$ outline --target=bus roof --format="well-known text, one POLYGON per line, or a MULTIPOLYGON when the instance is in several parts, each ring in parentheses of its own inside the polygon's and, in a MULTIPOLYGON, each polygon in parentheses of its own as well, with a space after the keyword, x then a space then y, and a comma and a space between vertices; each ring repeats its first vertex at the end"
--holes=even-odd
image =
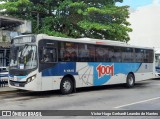
MULTIPOLYGON (((138 48, 151 49, 155 49, 150 47, 146 47, 134 46, 129 44, 125 42, 118 41, 108 40, 95 39, 89 38, 69 38, 59 37, 53 36, 49 36, 45 34, 39 34, 37 35, 36 35, 38 40, 43 39, 48 39, 52 40, 65 41, 71 42, 82 43, 93 44, 106 45, 115 46, 130 47, 138 48)), ((29 36, 33 36, 33 34, 29 34, 31 35, 23 35, 17 37, 29 36)), ((16 36, 15 38, 17 38, 16 36)))
POLYGON ((75 42, 79 42, 82 43, 80 42, 84 43, 85 41, 85 43, 96 44, 107 45, 112 44, 110 45, 117 44, 122 44, 127 45, 127 43, 125 42, 116 41, 110 40, 103 40, 99 39, 87 38, 67 38, 61 37, 49 36, 45 34, 39 34, 38 36, 42 37, 44 39, 51 39, 63 41, 75 42))

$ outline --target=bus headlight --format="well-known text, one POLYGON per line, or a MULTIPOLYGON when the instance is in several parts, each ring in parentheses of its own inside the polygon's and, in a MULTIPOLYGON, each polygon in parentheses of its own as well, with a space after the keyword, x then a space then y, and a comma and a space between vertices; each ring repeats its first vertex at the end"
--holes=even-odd
POLYGON ((36 78, 36 75, 34 75, 32 76, 27 79, 27 83, 31 82, 32 81, 36 78))

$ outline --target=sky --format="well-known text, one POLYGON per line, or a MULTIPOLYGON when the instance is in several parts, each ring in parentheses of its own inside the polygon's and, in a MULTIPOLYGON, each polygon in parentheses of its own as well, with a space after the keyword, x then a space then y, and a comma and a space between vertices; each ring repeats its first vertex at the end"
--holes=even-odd
POLYGON ((131 7, 132 9, 136 9, 143 6, 149 5, 154 3, 155 4, 160 4, 160 0, 123 0, 123 3, 117 3, 116 5, 120 6, 127 5, 131 7))
POLYGON ((147 47, 153 47, 157 49, 155 51, 158 53, 160 53, 160 23, 159 25, 160 17, 160 0, 124 0, 123 6, 124 5, 130 5, 132 9, 136 9, 134 11, 130 13, 130 17, 128 20, 131 24, 131 26, 130 26, 133 30, 133 31, 129 33, 130 39, 129 44, 147 47))

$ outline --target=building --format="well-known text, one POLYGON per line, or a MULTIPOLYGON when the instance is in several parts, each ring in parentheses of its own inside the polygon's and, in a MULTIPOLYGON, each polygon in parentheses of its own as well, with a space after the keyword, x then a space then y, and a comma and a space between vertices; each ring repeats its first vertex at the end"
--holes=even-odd
POLYGON ((11 37, 15 37, 14 36, 18 35, 17 28, 18 27, 26 22, 23 21, 25 20, 21 20, 9 17, 4 16, 0 16, 0 67, 3 66, 8 66, 9 64, 9 55, 10 49, 9 51, 10 45, 10 41, 11 37))

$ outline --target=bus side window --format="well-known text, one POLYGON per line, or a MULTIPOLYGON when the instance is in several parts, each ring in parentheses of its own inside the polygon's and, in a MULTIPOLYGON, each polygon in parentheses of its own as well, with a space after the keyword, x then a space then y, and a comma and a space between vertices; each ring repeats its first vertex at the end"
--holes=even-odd
POLYGON ((142 49, 135 49, 136 58, 136 62, 144 62, 144 50, 142 49))
POLYGON ((54 48, 50 50, 51 63, 52 62, 57 62, 57 53, 56 48, 54 48))
POLYGON ((89 58, 89 52, 88 45, 84 44, 79 44, 78 47, 78 61, 83 62, 87 62, 89 58))
POLYGON ((121 62, 122 60, 121 48, 119 47, 114 47, 114 50, 115 62, 121 62))
POLYGON ((110 62, 114 62, 115 61, 114 48, 115 47, 109 47, 109 60, 110 62))
POLYGON ((95 46, 93 45, 88 45, 89 56, 88 61, 90 62, 94 62, 95 60, 95 46))
POLYGON ((143 55, 144 59, 144 62, 147 63, 148 63, 147 52, 147 50, 144 50, 144 57, 143 55))
POLYGON ((63 61, 68 62, 73 61, 77 61, 78 47, 76 43, 61 42, 59 46, 60 47, 59 52, 59 61, 63 61))
POLYGON ((98 61, 103 62, 104 62, 108 61, 109 57, 109 53, 107 52, 109 52, 107 47, 96 47, 96 61, 100 62, 98 61))
POLYGON ((43 47, 42 51, 41 62, 48 63, 56 62, 57 60, 56 49, 54 48, 48 48, 50 47, 46 48, 43 47))
POLYGON ((132 48, 122 48, 122 58, 123 62, 134 62, 134 49, 132 48))
POLYGON ((153 63, 153 50, 147 50, 147 54, 148 58, 147 56, 148 62, 149 63, 153 63))

